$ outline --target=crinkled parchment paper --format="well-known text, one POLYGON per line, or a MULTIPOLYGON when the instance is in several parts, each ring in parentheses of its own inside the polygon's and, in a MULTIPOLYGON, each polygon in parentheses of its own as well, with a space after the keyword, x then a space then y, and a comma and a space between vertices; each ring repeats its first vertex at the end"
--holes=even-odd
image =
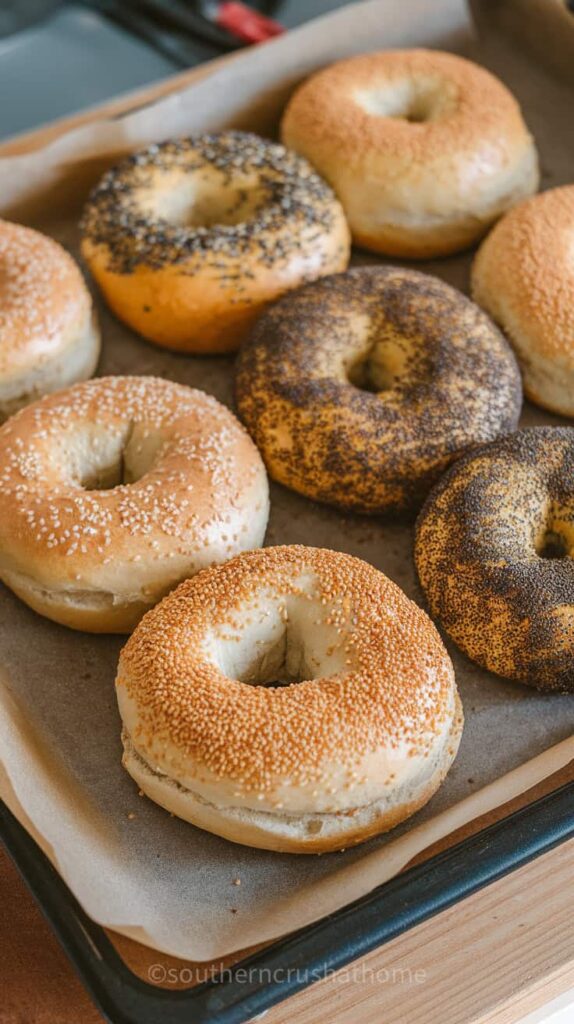
MULTIPOLYGON (((312 857, 271 854, 234 845, 180 822, 142 797, 120 766, 119 724, 113 682, 121 639, 72 632, 39 618, 2 587, 0 591, 0 753, 0 793, 39 842, 89 914, 103 924, 161 950, 194 960, 211 959, 295 929, 357 898, 393 875, 425 846, 535 784, 574 758, 574 696, 548 696, 493 678, 452 650, 467 722, 459 756, 443 788, 420 814, 390 835, 343 853, 312 857)), ((187 132, 233 125, 271 133, 292 85, 315 68, 347 54, 391 46, 429 45, 458 51, 491 65, 518 94, 541 149, 544 188, 570 180, 574 89, 552 81, 505 42, 475 42, 464 4, 458 0, 383 0, 352 6, 237 58, 196 85, 121 120, 87 125, 31 154, 0 160, 0 206, 4 215, 41 227, 77 252, 77 216, 88 187, 117 154, 144 143, 187 132)), ((413 569, 411 527, 342 515, 274 486, 267 543, 305 543, 345 550, 373 562, 421 603, 413 569)), ((203 359, 170 355, 140 340, 100 308, 105 343, 99 373, 159 374, 203 389, 230 403, 233 359, 203 359)), ((464 290, 468 286, 468 255, 423 266, 464 290)), ((529 408, 523 422, 559 422, 529 408)), ((359 262, 375 262, 361 254, 359 262)))

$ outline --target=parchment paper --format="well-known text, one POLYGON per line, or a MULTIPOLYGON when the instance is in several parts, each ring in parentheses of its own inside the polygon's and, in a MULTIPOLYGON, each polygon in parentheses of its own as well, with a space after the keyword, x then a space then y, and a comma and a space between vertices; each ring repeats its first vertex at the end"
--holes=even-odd
MULTIPOLYGON (((3 655, 0 684, 0 793, 41 845, 87 911, 98 922, 170 954, 196 960, 215 958, 297 928, 364 894, 393 875, 427 845, 527 789, 574 759, 574 696, 546 696, 488 675, 451 648, 466 715, 466 727, 459 757, 440 792, 421 813, 393 833, 346 852, 315 857, 279 855, 233 845, 173 818, 143 797, 120 767, 120 729, 113 684, 121 638, 92 636, 63 629, 37 616, 2 587, 0 591, 0 645, 3 655)), ((476 44, 461 0, 370 2, 353 6, 239 57, 201 83, 120 121, 82 127, 34 154, 0 160, 0 195, 3 214, 39 226, 77 252, 77 214, 88 187, 119 152, 175 134, 234 125, 272 132, 284 100, 295 82, 315 67, 347 54, 388 46, 425 44, 459 51, 491 65, 519 95, 541 150, 544 188, 571 179, 573 90, 529 66, 508 43, 476 44)), ((307 543, 345 550, 373 562, 422 604, 412 564, 412 528, 338 514, 274 485, 267 543, 307 543)), ((200 387, 230 403, 233 360, 181 357, 156 349, 124 328, 99 304, 105 343, 99 373, 153 373, 200 387)), ((463 289, 467 288, 469 255, 422 266, 463 289)), ((524 423, 560 422, 534 409, 525 410, 524 423)), ((376 262, 363 253, 358 262, 376 262)))

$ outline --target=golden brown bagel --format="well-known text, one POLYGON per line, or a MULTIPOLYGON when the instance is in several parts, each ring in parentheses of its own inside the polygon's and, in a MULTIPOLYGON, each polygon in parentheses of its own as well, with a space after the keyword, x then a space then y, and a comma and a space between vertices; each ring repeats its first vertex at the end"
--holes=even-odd
POLYGON ((236 394, 239 413, 259 448, 272 478, 307 496, 351 511, 373 514, 416 510, 445 467, 466 449, 516 427, 521 405, 520 375, 512 351, 494 324, 466 297, 435 277, 396 267, 363 267, 310 284, 277 303, 262 317, 237 360, 236 394))
POLYGON ((209 395, 153 376, 97 378, 43 399, 21 411, 0 429, 0 578, 33 609, 63 625, 95 632, 125 632, 131 630, 143 613, 176 584, 205 566, 263 542, 268 512, 268 490, 264 467, 255 447, 232 413, 209 395))
POLYGON ((472 272, 473 297, 502 327, 514 348, 522 370, 525 393, 536 403, 554 412, 574 417, 574 185, 551 190, 522 203, 504 217, 484 241, 475 259, 472 272))
POLYGON ((28 227, 0 220, 0 421, 42 395, 91 376, 97 364, 100 348, 100 338, 92 307, 91 298, 78 267, 66 251, 54 240, 28 227))
POLYGON ((109 171, 89 198, 82 221, 82 252, 112 311, 144 337, 164 347, 195 353, 219 353, 236 349, 265 305, 298 284, 346 268, 349 257, 349 234, 343 212, 332 191, 303 159, 271 142, 249 133, 227 132, 161 143, 134 154, 109 171))
POLYGON ((430 496, 419 517, 416 531, 415 562, 433 616, 440 620, 448 634, 470 658, 495 673, 544 690, 574 691, 574 446, 573 428, 536 427, 525 429, 469 453, 451 467, 430 496))
POLYGON ((116 690, 124 726, 124 765, 144 792, 171 812, 203 828, 239 843, 280 851, 310 853, 339 849, 392 827, 422 806, 439 786, 456 755, 463 721, 451 661, 431 621, 396 585, 371 566, 344 553, 291 545, 245 553, 182 584, 143 619, 120 655, 116 690))
POLYGON ((536 190, 539 181, 536 150, 517 103, 503 84, 483 68, 453 54, 424 50, 397 50, 352 57, 316 73, 296 91, 284 114, 281 132, 284 143, 307 158, 332 186, 343 204, 355 243, 373 251, 401 257, 426 258, 454 252, 470 245, 510 206, 536 190))

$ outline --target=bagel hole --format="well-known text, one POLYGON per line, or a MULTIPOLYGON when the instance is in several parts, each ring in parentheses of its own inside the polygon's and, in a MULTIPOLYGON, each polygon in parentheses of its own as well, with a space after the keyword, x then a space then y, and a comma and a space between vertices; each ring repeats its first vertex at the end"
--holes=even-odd
POLYGON ((278 678, 260 681, 254 684, 255 685, 262 686, 269 689, 276 689, 300 683, 306 680, 302 677, 284 677, 282 678, 278 678))
POLYGON ((404 112, 394 115, 390 115, 398 119, 406 121, 413 124, 423 123, 431 119, 432 115, 432 107, 424 97, 419 97, 414 99, 409 107, 404 112))
POLYGON ((82 475, 78 481, 79 485, 83 490, 90 491, 94 491, 111 490, 124 483, 121 463, 108 466, 91 467, 82 475))
POLYGON ((180 171, 165 172, 156 179, 153 189, 142 193, 139 198, 139 206, 154 220, 162 220, 176 227, 191 228, 220 226, 232 226, 251 220, 268 200, 266 193, 252 177, 244 176, 231 185, 197 173, 184 173, 180 171))
POLYGON ((103 491, 134 483, 147 473, 155 459, 159 442, 157 437, 149 435, 142 429, 130 422, 121 433, 87 435, 76 440, 78 443, 74 450, 78 452, 77 466, 72 468, 72 476, 76 485, 87 491, 103 491))
POLYGON ((348 372, 348 379, 351 384, 359 390, 375 394, 392 389, 394 382, 394 378, 381 367, 368 358, 362 358, 349 367, 348 372))
POLYGON ((277 689, 301 683, 314 677, 316 667, 311 666, 306 663, 304 646, 300 636, 296 636, 288 621, 282 633, 268 645, 264 639, 259 645, 265 652, 250 664, 244 673, 238 673, 237 678, 242 682, 271 689, 277 689))
POLYGON ((360 390, 376 394, 393 389, 406 370, 406 354, 403 346, 393 337, 379 337, 353 362, 347 367, 347 376, 349 383, 360 390))
POLYGON ((436 83, 427 83, 423 80, 415 82, 411 80, 405 80, 390 83, 383 89, 362 90, 356 94, 356 100, 366 113, 378 117, 405 121, 414 124, 420 124, 430 121, 437 115, 438 107, 438 95, 436 83))
POLYGON ((213 631, 207 641, 221 670, 227 677, 250 685, 277 689, 348 671, 348 653, 346 645, 346 630, 329 622, 329 610, 305 597, 290 595, 282 605, 273 601, 264 604, 256 603, 248 605, 240 612, 235 614, 232 622, 213 631))
POLYGON ((565 558, 569 556, 569 550, 565 538, 554 530, 547 530, 544 534, 537 553, 540 558, 552 560, 565 558))

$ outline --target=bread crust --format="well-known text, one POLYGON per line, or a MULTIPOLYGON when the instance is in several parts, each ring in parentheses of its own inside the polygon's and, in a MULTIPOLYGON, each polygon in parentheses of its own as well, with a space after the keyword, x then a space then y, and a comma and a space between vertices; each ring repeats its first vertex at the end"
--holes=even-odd
POLYGON ((263 316, 239 356, 236 372, 237 408, 275 480, 307 496, 353 512, 394 515, 415 512, 446 467, 466 449, 516 428, 522 400, 520 375, 512 350, 494 324, 463 295, 439 279, 408 269, 389 267, 360 267, 309 285, 277 303, 263 316))
POLYGON ((262 460, 243 427, 228 409, 203 392, 154 377, 110 377, 91 380, 45 398, 23 409, 0 429, 0 578, 35 610, 64 625, 96 632, 129 632, 144 612, 182 580, 207 565, 263 543, 268 514, 268 484, 262 460))
POLYGON ((572 523, 574 508, 572 469, 574 458, 574 428, 536 427, 524 429, 467 454, 448 471, 430 495, 416 523, 415 565, 432 614, 469 658, 498 675, 547 691, 574 692, 574 621, 574 529, 572 523))
POLYGON ((552 412, 574 417, 574 185, 548 190, 520 204, 500 221, 482 244, 474 260, 472 271, 472 292, 474 298, 502 328, 514 349, 522 370, 525 394, 534 402, 552 412))
POLYGON ((100 334, 90 295, 79 269, 69 254, 54 240, 30 228, 0 219, 0 417, 0 423, 26 405, 44 395, 91 376, 97 366, 100 350, 100 334))
POLYGON ((449 745, 445 747, 432 774, 411 790, 410 796, 401 798, 397 792, 390 794, 389 799, 336 815, 308 815, 297 818, 249 810, 238 813, 236 809, 209 804, 174 781, 153 771, 135 750, 128 735, 124 732, 122 736, 124 751, 121 763, 142 792, 161 807, 191 824, 236 843, 281 853, 318 854, 346 849, 395 828, 425 806, 437 791, 447 775, 460 742, 463 721, 462 706, 457 694, 458 715, 453 721, 449 745))
POLYGON ((347 267, 351 240, 342 208, 331 190, 304 160, 280 146, 249 133, 225 132, 166 142, 133 154, 108 172, 90 196, 82 220, 82 252, 111 310, 146 339, 164 347, 197 354, 222 353, 237 349, 266 305, 299 284, 347 267))
POLYGON ((143 619, 120 655, 116 684, 119 707, 124 727, 124 765, 145 793, 175 814, 227 838, 264 848, 308 852, 337 849, 389 828, 421 806, 437 788, 456 754, 463 722, 451 662, 431 621, 388 578, 368 564, 343 553, 294 545, 245 553, 184 583, 143 619))
POLYGON ((460 57, 438 51, 417 49, 378 52, 345 59, 311 76, 295 92, 286 109, 280 130, 283 142, 307 158, 333 187, 345 210, 355 243, 373 251, 403 258, 432 258, 470 247, 505 210, 536 190, 539 178, 536 148, 523 120, 517 102, 502 83, 482 67, 460 57))

